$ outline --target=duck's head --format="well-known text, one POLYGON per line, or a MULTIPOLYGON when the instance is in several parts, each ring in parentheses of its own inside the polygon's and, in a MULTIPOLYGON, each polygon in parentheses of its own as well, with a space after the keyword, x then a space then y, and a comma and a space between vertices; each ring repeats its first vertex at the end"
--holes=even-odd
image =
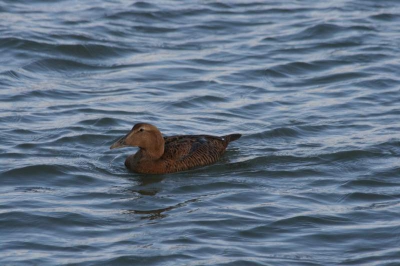
POLYGON ((114 149, 119 148, 130 146, 139 147, 150 156, 159 158, 163 154, 164 150, 164 140, 161 133, 156 126, 150 124, 144 123, 139 123, 134 125, 132 129, 123 137, 118 140, 112 145, 111 145, 110 149, 114 149))

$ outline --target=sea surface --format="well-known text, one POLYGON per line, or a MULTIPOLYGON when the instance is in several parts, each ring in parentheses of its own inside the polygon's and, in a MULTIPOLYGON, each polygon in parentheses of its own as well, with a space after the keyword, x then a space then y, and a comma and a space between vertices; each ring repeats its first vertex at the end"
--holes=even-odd
POLYGON ((361 265, 400 265, 400 0, 276 1, 160 1, 0 0, 0 265, 361 265), (186 134, 243 134, 242 138, 232 143, 221 160, 213 165, 180 173, 161 175, 143 175, 130 172, 123 166, 126 157, 138 148, 109 149, 110 145, 138 122, 155 124, 165 135, 186 134))

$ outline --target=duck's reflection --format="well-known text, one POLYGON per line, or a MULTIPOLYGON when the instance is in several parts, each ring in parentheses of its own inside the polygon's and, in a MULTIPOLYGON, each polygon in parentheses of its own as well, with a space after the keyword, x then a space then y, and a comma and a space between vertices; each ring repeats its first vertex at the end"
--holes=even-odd
MULTIPOLYGON (((156 200, 160 199, 158 197, 154 197, 165 188, 165 184, 161 184, 162 181, 168 177, 168 175, 142 175, 138 174, 131 180, 135 182, 135 186, 130 189, 131 193, 139 194, 142 199, 156 200)), ((168 216, 168 212, 185 206, 190 203, 198 201, 200 199, 190 199, 183 202, 178 203, 174 205, 165 207, 166 208, 148 209, 149 210, 143 209, 139 210, 135 209, 127 210, 123 211, 123 214, 139 215, 141 220, 154 220, 164 218, 168 216)))
POLYGON ((146 220, 154 220, 164 218, 168 216, 166 212, 179 208, 183 207, 190 203, 199 201, 197 200, 199 199, 191 199, 175 205, 164 208, 152 210, 127 210, 122 213, 127 214, 144 215, 139 219, 146 220))
POLYGON ((165 175, 139 175, 139 186, 145 186, 161 182, 162 181, 165 179, 165 175))
POLYGON ((136 184, 135 188, 130 190, 132 192, 137 193, 143 196, 155 196, 161 189, 161 187, 157 186, 157 183, 159 183, 164 180, 165 176, 155 175, 140 175, 137 177, 135 177, 134 181, 137 185, 136 184))

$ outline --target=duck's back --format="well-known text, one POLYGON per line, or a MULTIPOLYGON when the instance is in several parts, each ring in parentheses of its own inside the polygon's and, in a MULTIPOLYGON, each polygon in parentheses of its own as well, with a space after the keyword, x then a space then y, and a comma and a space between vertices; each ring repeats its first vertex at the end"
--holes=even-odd
POLYGON ((186 170, 195 167, 202 166, 214 163, 221 157, 230 141, 240 138, 241 134, 233 134, 221 137, 205 135, 190 135, 178 136, 164 137, 165 145, 164 155, 160 158, 163 162, 163 166, 165 167, 165 172, 174 172, 186 170))

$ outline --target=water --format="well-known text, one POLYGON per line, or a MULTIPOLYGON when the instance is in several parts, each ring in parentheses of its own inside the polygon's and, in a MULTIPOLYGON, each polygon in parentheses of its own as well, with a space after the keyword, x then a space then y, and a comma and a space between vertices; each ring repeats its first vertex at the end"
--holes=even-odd
POLYGON ((166 1, 138 2, 117 0, 111 1, 0 1, 0 236, 0 265, 349 265, 397 265, 400 261, 400 2, 371 0, 311 1, 218 1, 166 1), (137 149, 109 150, 110 145, 139 121, 156 124, 165 135, 182 134, 216 134, 243 133, 243 138, 232 143, 224 157, 215 165, 191 171, 160 176, 148 176, 131 173, 124 168, 124 158, 137 149))

